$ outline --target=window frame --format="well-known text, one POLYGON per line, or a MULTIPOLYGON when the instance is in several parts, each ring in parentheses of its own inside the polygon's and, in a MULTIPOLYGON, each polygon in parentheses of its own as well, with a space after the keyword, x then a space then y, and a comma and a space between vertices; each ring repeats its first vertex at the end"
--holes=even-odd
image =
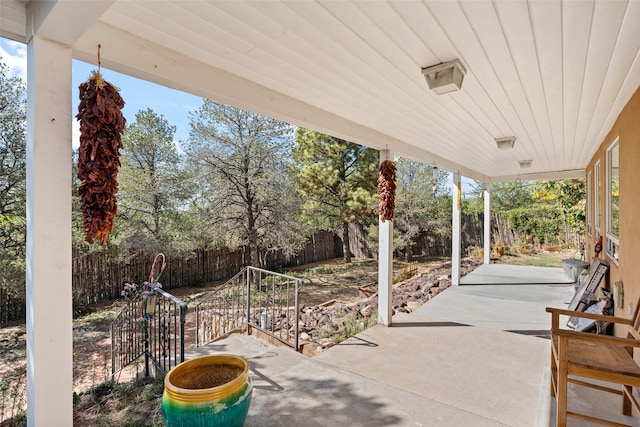
POLYGON ((592 216, 593 214, 592 203, 593 183, 592 185, 593 179, 593 171, 589 171, 587 175, 587 195, 586 206, 587 228, 587 233, 589 236, 593 236, 593 220, 592 216))
MULTIPOLYGON (((618 179, 620 175, 620 151, 619 136, 614 141, 607 149, 605 154, 606 166, 606 178, 607 182, 606 193, 606 225, 605 229, 606 233, 606 252, 608 257, 617 265, 620 259, 615 254, 619 254, 619 227, 617 236, 612 229, 613 225, 612 198, 613 194, 612 181, 613 177, 612 170, 613 151, 617 148, 618 156, 618 179)), ((618 194, 618 211, 619 209, 619 199, 620 195, 618 194)), ((619 226, 619 214, 618 216, 618 228, 619 226)), ((618 183, 618 191, 619 193, 619 181, 618 183)))
POLYGON ((594 217, 595 237, 596 241, 600 236, 601 234, 600 227, 601 204, 600 197, 600 187, 601 181, 600 177, 601 173, 601 162, 599 159, 594 166, 594 217))

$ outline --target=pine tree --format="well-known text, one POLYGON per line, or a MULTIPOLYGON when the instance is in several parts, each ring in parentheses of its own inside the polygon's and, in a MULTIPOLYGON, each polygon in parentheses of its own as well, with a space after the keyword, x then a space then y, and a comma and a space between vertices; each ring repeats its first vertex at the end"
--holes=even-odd
POLYGON ((191 127, 188 151, 191 162, 203 179, 206 199, 210 210, 216 211, 229 234, 230 245, 249 245, 251 266, 261 267, 260 246, 268 250, 276 245, 282 247, 306 237, 296 233, 296 201, 291 198, 290 180, 287 175, 287 166, 290 156, 291 134, 292 126, 282 122, 209 100, 204 100, 203 105, 191 117, 191 127))
POLYGON ((118 175, 119 185, 118 199, 119 209, 118 216, 123 219, 115 222, 119 234, 118 239, 125 247, 134 248, 141 246, 160 250, 163 245, 171 244, 172 234, 171 224, 183 202, 189 197, 190 191, 184 163, 174 141, 175 126, 171 126, 163 116, 157 114, 151 109, 136 112, 135 121, 127 127, 123 136, 123 149, 121 155, 122 166, 118 175))
POLYGON ((19 77, 9 77, 9 70, 0 57, 0 285, 7 285, 16 290, 23 292, 25 280, 26 215, 26 90, 24 82, 19 77))
POLYGON ((378 155, 377 151, 351 142, 298 127, 296 134, 296 146, 293 151, 294 167, 299 189, 305 202, 305 210, 307 218, 314 218, 317 228, 342 228, 344 260, 347 264, 352 260, 349 239, 349 224, 358 221, 370 222, 374 219, 376 210, 378 155))

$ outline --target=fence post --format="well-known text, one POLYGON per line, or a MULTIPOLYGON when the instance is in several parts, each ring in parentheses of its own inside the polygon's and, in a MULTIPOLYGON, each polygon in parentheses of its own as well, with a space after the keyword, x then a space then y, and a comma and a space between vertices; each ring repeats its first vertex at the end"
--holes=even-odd
POLYGON ((300 281, 296 279, 296 287, 294 300, 295 310, 294 318, 295 324, 294 328, 295 334, 294 340, 295 350, 297 353, 299 350, 299 314, 298 297, 300 281))
POLYGON ((145 323, 144 332, 144 343, 145 365, 145 377, 149 377, 150 375, 150 368, 149 364, 150 360, 149 353, 149 335, 150 321, 146 320, 143 322, 145 323))
MULTIPOLYGON (((185 361, 185 347, 184 338, 185 324, 186 316, 188 308, 186 303, 182 302, 180 304, 180 350, 181 354, 180 355, 180 361, 181 363, 185 361)), ((197 341, 197 332, 198 330, 196 326, 196 343, 197 341)), ((196 323, 197 321, 197 315, 196 317, 196 323)))
POLYGON ((200 306, 196 305, 195 310, 195 328, 196 332, 195 341, 195 347, 199 347, 199 336, 198 332, 200 328, 199 323, 199 307, 200 306))
POLYGON ((111 352, 111 368, 112 380, 115 373, 115 355, 114 346, 115 338, 113 322, 110 326, 111 340, 110 344, 111 352))
POLYGON ((250 326, 251 322, 250 318, 251 314, 251 303, 250 305, 251 297, 251 290, 250 275, 251 277, 250 271, 250 267, 245 267, 246 278, 245 283, 247 291, 247 335, 251 334, 250 333, 250 326))

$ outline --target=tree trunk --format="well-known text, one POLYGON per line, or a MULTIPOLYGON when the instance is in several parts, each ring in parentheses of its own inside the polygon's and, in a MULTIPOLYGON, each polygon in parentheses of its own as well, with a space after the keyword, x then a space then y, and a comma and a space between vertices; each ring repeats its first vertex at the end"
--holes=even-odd
POLYGON ((343 222, 342 227, 343 225, 343 258, 345 263, 350 263, 351 261, 350 241, 349 236, 349 223, 347 222, 343 222))
POLYGON ((413 252, 412 249, 412 241, 410 241, 406 243, 405 254, 405 260, 406 262, 410 262, 412 259, 413 252))
MULTIPOLYGON (((255 225, 255 218, 253 214, 253 206, 250 202, 247 207, 248 233, 248 241, 250 253, 250 262, 251 266, 259 268, 261 267, 260 262, 260 258, 259 254, 258 245, 257 231, 255 225)), ((257 272, 254 274, 253 281, 256 289, 260 291, 260 276, 257 272)))
POLYGON ((255 235, 255 230, 252 234, 251 232, 249 238, 250 254, 251 266, 257 267, 260 268, 261 266, 260 258, 258 250, 257 242, 257 238, 255 235))
POLYGON ((153 233, 157 243, 159 243, 160 231, 160 209, 159 205, 160 205, 157 194, 154 195, 153 212, 154 229, 153 233))

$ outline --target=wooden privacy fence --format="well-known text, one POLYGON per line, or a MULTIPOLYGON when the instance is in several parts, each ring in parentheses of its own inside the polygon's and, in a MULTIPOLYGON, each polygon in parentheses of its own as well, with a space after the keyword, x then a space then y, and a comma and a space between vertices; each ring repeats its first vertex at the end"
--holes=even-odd
MULTIPOLYGON (((119 297, 125 282, 140 284, 147 280, 155 253, 140 252, 124 254, 112 249, 85 255, 76 250, 73 254, 72 279, 74 306, 81 306, 114 300, 119 297)), ((203 284, 208 282, 223 281, 233 276, 248 264, 249 256, 246 247, 236 251, 220 250, 197 250, 186 252, 167 252, 168 266, 160 281, 165 289, 203 284)), ((281 251, 269 251, 262 254, 263 268, 274 270, 342 257, 342 241, 337 233, 325 231, 314 234, 296 256, 287 256, 281 251)), ((15 290, 0 287, 0 323, 23 320, 26 314, 24 296, 15 290)), ((466 254, 469 246, 483 246, 483 215, 462 215, 462 253, 466 254)), ((451 238, 436 238, 431 235, 420 235, 416 242, 419 249, 415 255, 440 256, 451 256, 451 238)), ((492 213, 491 235, 500 236, 506 245, 513 244, 524 238, 509 228, 507 217, 492 213)), ((364 228, 355 226, 350 229, 351 250, 356 257, 374 257, 376 253, 368 248, 364 228)), ((567 242, 577 242, 580 236, 575 233, 565 235, 567 242)))
POLYGON ((21 294, 20 296, 17 291, 4 287, 0 287, 0 324, 18 320, 22 320, 26 318, 26 310, 24 298, 21 294))
MULTIPOLYGON (((111 253, 102 252, 89 254, 74 253, 72 271, 73 295, 75 304, 84 305, 113 300, 120 297, 124 283, 135 283, 139 285, 148 280, 150 271, 155 253, 141 251, 125 256, 119 256, 112 251, 111 253)), ((184 286, 190 286, 228 278, 244 267, 245 259, 245 249, 231 252, 223 250, 198 250, 187 252, 166 253, 167 257, 167 267, 162 276, 160 281, 165 289, 169 289, 184 286)))
POLYGON ((524 233, 510 227, 508 217, 499 213, 491 213, 491 232, 492 238, 496 237, 502 240, 505 246, 509 246, 519 244, 526 243, 538 248, 542 248, 548 245, 556 246, 561 245, 577 248, 584 237, 576 231, 568 229, 565 225, 563 230, 556 236, 557 242, 541 241, 533 235, 524 233))
MULTIPOLYGON (((141 251, 133 253, 119 253, 114 247, 108 250, 87 254, 77 251, 73 251, 72 268, 72 283, 73 301, 75 307, 115 300, 120 297, 125 283, 141 284, 148 278, 155 253, 141 251)), ((186 252, 166 252, 167 266, 160 281, 165 289, 198 285, 210 282, 223 281, 233 276, 247 265, 250 257, 246 247, 235 251, 221 249, 197 250, 186 252)), ((342 247, 341 242, 334 232, 322 231, 312 236, 307 243, 296 255, 288 256, 281 251, 273 251, 263 254, 266 269, 277 269, 342 257, 342 247)), ((12 289, 0 287, 0 323, 24 320, 26 316, 24 295, 12 289)))
MULTIPOLYGON (((126 259, 113 253, 73 254, 73 287, 74 303, 83 305, 112 300, 119 297, 125 283, 133 283, 140 284, 147 280, 155 253, 141 251, 130 255, 126 259)), ((234 251, 218 249, 171 253, 167 251, 167 267, 160 280, 164 289, 198 285, 211 282, 227 280, 248 265, 250 257, 247 247, 234 251)), ((321 232, 315 234, 297 255, 287 256, 281 251, 268 252, 263 258, 267 270, 337 258, 336 249, 335 234, 331 232, 321 232)))

